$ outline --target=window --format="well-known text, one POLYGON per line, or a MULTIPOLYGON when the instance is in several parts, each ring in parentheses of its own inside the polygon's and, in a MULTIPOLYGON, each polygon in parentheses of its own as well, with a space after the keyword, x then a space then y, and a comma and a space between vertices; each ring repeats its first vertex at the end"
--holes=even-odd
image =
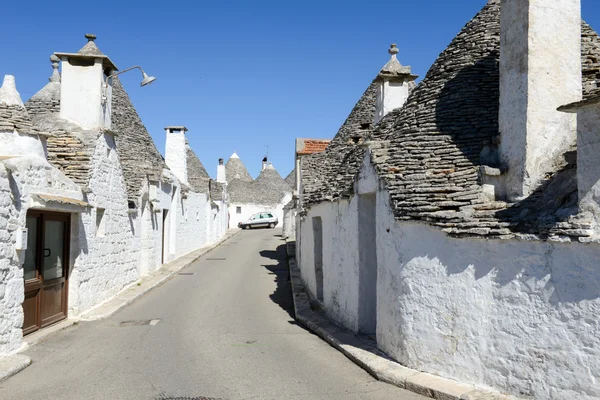
POLYGON ((267 218, 273 218, 273 215, 269 213, 266 214, 267 218))
POLYGON ((242 207, 238 206, 237 208, 236 206, 236 214, 241 214, 242 212, 242 207))
POLYGON ((106 220, 105 215, 105 209, 101 208, 97 207, 99 208, 96 208, 96 237, 104 237, 105 235, 106 220))

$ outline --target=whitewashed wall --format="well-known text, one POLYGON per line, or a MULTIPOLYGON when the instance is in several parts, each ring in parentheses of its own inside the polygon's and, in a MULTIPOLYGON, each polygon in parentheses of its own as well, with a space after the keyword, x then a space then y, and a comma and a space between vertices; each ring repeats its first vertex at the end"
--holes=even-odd
POLYGON ((112 136, 104 134, 97 139, 93 162, 94 167, 89 184, 91 191, 87 198, 93 208, 82 214, 78 229, 77 257, 71 274, 69 286, 69 312, 71 316, 76 315, 93 307, 110 298, 138 279, 139 269, 140 246, 136 244, 134 227, 136 223, 128 213, 127 198, 123 175, 112 136), (98 207, 104 208, 105 230, 103 235, 97 234, 96 219, 98 207))
POLYGON ((282 234, 283 238, 287 239, 292 241, 295 240, 296 234, 295 235, 296 229, 296 209, 295 208, 291 209, 283 209, 283 213, 282 234))
POLYGON ((177 214, 178 225, 176 235, 176 251, 174 256, 178 257, 207 245, 209 238, 209 227, 207 223, 206 215, 210 208, 206 193, 199 193, 189 192, 186 199, 181 200, 179 196, 175 210, 177 214))
POLYGON ((11 198, 11 193, 8 173, 3 164, 0 163, 0 355, 10 354, 18 350, 21 344, 22 333, 23 313, 21 304, 24 300, 23 271, 18 260, 15 256, 14 246, 17 217, 17 213, 11 198))
MULTIPOLYGON (((16 233, 17 227, 26 227, 26 216, 30 202, 32 192, 63 196, 81 200, 83 195, 77 185, 70 180, 57 169, 51 166, 45 159, 34 153, 0 162, 0 356, 12 353, 20 348, 22 336, 23 313, 22 304, 24 297, 23 272, 22 265, 25 259, 25 252, 15 250, 16 233)), ((73 220, 77 221, 77 214, 73 214, 73 220)))
MULTIPOLYGON (((509 240, 454 239, 434 227, 420 223, 395 221, 391 211, 388 192, 380 189, 377 194, 376 226, 378 271, 377 288, 377 341, 380 348, 406 366, 461 381, 536 399, 600 399, 600 322, 598 315, 600 308, 600 245, 509 240)), ((357 299, 358 259, 356 196, 350 202, 324 203, 311 207, 300 225, 301 275, 313 297, 316 291, 313 260, 312 217, 321 216, 323 224, 324 276, 324 308, 333 319, 352 330, 356 330, 357 309, 352 299, 357 299)), ((374 188, 379 187, 374 174, 363 166, 359 187, 374 188)))
POLYGON ((383 217, 378 223, 378 251, 380 274, 378 282, 378 320, 377 338, 380 348, 407 366, 467 382, 491 387, 540 399, 591 399, 600 397, 600 344, 598 312, 600 308, 600 246, 541 242, 452 239, 437 229, 424 225, 391 221, 385 197, 381 196, 377 209, 383 217))
POLYGON ((301 225, 301 250, 303 255, 301 269, 302 277, 313 297, 316 297, 317 289, 314 260, 314 240, 312 218, 320 217, 322 221, 323 255, 323 304, 325 309, 334 320, 344 326, 354 331, 358 330, 358 238, 356 234, 358 219, 357 201, 342 201, 338 203, 325 202, 311 208, 309 214, 301 225))
POLYGON ((283 198, 280 203, 274 206, 270 205, 245 204, 233 203, 229 204, 230 221, 229 226, 231 228, 237 228, 239 222, 247 220, 254 214, 261 212, 270 212, 278 218, 279 223, 277 227, 281 227, 283 222, 283 207, 291 200, 292 194, 286 194, 283 198), (241 207, 242 209, 241 215, 236 213, 236 207, 241 207))

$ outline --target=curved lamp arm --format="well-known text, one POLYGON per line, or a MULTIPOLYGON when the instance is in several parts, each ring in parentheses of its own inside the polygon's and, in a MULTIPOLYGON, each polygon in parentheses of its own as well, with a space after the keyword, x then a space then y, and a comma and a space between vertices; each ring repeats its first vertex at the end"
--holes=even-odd
POLYGON ((103 85, 102 102, 103 106, 106 102, 107 98, 106 92, 108 88, 108 80, 119 75, 134 69, 138 69, 142 72, 143 79, 141 82, 141 86, 145 86, 151 83, 157 79, 153 76, 148 76, 143 70, 140 66, 134 66, 129 68, 122 71, 112 73, 106 77, 103 85))
POLYGON ((106 77, 105 81, 105 85, 108 85, 108 79, 119 75, 132 70, 134 69, 138 69, 142 72, 143 79, 141 83, 141 87, 149 84, 153 82, 156 78, 152 76, 148 76, 143 70, 140 66, 134 66, 118 72, 113 73, 106 77))

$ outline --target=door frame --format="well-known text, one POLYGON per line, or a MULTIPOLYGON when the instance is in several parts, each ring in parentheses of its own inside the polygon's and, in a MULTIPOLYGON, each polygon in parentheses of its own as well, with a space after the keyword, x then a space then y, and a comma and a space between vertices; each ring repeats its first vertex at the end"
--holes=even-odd
POLYGON ((38 217, 36 245, 36 277, 24 282, 24 295, 37 289, 38 290, 36 302, 37 314, 36 325, 23 331, 24 336, 57 322, 68 317, 68 303, 70 260, 71 226, 71 214, 38 210, 33 209, 27 212, 26 217, 38 217), (65 223, 65 231, 63 237, 63 276, 44 283, 43 274, 43 265, 45 234, 45 222, 49 220, 52 221, 61 221, 65 223), (63 282, 62 296, 61 298, 62 306, 61 310, 63 315, 53 316, 44 320, 42 318, 42 302, 43 290, 45 286, 52 286, 63 282))

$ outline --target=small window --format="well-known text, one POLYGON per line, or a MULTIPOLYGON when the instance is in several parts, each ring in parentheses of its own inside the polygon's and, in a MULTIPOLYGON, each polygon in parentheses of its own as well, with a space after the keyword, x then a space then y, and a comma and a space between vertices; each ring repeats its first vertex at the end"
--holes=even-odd
POLYGON ((237 208, 236 206, 236 214, 241 214, 242 212, 242 207, 238 206, 237 208))
POLYGON ((273 215, 269 213, 267 215, 268 218, 273 218, 273 215))
POLYGON ((105 215, 105 209, 101 208, 96 208, 96 237, 104 237, 105 235, 106 220, 105 215))

